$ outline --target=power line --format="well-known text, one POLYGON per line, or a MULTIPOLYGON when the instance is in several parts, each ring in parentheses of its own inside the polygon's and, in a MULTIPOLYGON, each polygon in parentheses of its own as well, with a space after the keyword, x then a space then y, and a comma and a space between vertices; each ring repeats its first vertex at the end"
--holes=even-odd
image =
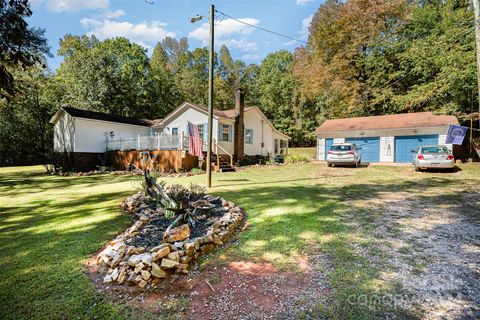
POLYGON ((215 11, 223 15, 236 21, 246 25, 263 31, 266 32, 279 36, 295 41, 307 44, 307 41, 302 40, 298 39, 273 31, 260 27, 253 25, 236 18, 226 14, 220 11, 216 10, 215 11))

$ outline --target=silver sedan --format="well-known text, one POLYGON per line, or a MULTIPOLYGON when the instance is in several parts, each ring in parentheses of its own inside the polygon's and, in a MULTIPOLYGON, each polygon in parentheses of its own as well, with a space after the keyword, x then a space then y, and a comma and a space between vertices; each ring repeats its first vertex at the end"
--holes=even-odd
POLYGON ((431 145, 427 146, 422 146, 418 148, 414 152, 412 149, 413 154, 412 161, 416 171, 422 170, 430 168, 443 169, 453 169, 455 166, 455 161, 454 157, 450 152, 446 146, 438 145, 431 145))

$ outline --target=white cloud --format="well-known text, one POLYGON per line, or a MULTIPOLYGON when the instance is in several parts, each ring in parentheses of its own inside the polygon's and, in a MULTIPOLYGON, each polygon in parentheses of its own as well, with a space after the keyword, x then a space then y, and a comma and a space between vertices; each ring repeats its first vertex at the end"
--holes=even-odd
MULTIPOLYGON (((76 12, 88 9, 108 9, 110 5, 108 0, 46 0, 45 5, 48 10, 59 13, 62 12, 76 12)), ((40 0, 36 0, 37 3, 40 3, 40 0)))
POLYGON ((106 10, 103 14, 102 16, 106 19, 113 19, 118 18, 125 15, 125 12, 122 10, 113 10, 115 11, 110 10, 106 10))
MULTIPOLYGON (((297 37, 301 40, 305 40, 305 42, 308 38, 309 32, 309 28, 311 24, 313 18, 313 14, 310 15, 302 20, 302 27, 300 31, 298 31, 299 37, 297 37)), ((297 45, 300 43, 299 42, 294 40, 290 40, 290 41, 284 43, 285 46, 290 46, 297 45)))
POLYGON ((309 28, 313 18, 313 14, 302 20, 302 28, 299 32, 301 39, 306 39, 308 38, 309 28))
MULTIPOLYGON (((221 38, 227 36, 238 34, 245 35, 251 34, 253 32, 253 28, 237 21, 233 19, 226 19, 221 21, 215 25, 215 38, 221 38)), ((209 39, 209 23, 203 23, 200 27, 196 29, 189 33, 190 37, 200 40, 203 42, 208 43, 209 39)), ((254 25, 258 25, 259 20, 252 18, 245 18, 241 19, 238 19, 246 23, 254 25)))
POLYGON ((254 42, 247 41, 247 40, 243 38, 241 39, 229 39, 217 40, 216 42, 216 46, 220 47, 221 45, 225 45, 229 48, 233 48, 237 49, 241 51, 253 51, 258 50, 258 45, 254 42))
POLYGON ((146 42, 153 42, 160 41, 166 37, 166 36, 175 37, 175 33, 167 31, 165 28, 166 24, 158 21, 144 22, 136 24, 128 22, 115 21, 108 19, 101 20, 89 18, 85 18, 81 20, 82 26, 87 30, 87 35, 94 35, 101 40, 114 37, 125 37, 147 48, 150 46, 146 42))
POLYGON ((315 0, 296 0, 296 4, 298 5, 302 5, 301 6, 306 4, 310 2, 312 2, 315 0))
MULTIPOLYGON (((230 48, 235 48, 244 51, 254 51, 259 49, 255 42, 247 41, 243 36, 251 34, 255 29, 233 19, 226 19, 219 22, 215 25, 215 30, 216 46, 225 45, 230 48)), ((210 36, 208 23, 204 23, 200 26, 188 34, 190 35, 188 36, 201 41, 203 45, 208 45, 210 36)), ((241 21, 253 25, 258 25, 260 21, 253 18, 242 18, 241 21)))

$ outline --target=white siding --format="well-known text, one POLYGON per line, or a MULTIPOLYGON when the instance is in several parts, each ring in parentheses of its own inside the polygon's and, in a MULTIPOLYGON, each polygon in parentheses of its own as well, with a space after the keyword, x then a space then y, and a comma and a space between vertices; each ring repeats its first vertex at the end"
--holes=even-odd
POLYGON ((75 118, 74 152, 95 152, 97 153, 106 152, 107 144, 107 137, 112 130, 114 134, 114 140, 120 139, 137 138, 138 135, 143 136, 150 135, 151 131, 148 127, 125 124, 120 123, 87 119, 79 118, 75 118))
MULTIPOLYGON (((171 135, 172 128, 178 127, 179 137, 183 131, 185 137, 188 133, 187 128, 189 121, 195 125, 208 124, 208 116, 205 114, 192 108, 186 108, 185 111, 177 115, 172 121, 165 125, 165 127, 162 132, 167 135, 171 135)), ((212 133, 213 137, 218 143, 218 144, 230 153, 233 153, 233 145, 234 123, 233 121, 225 120, 219 120, 223 123, 227 124, 232 125, 232 141, 219 141, 218 132, 218 125, 219 123, 218 118, 214 117, 213 124, 212 133)))
POLYGON ((393 136, 388 136, 386 137, 380 137, 380 162, 394 162, 394 141, 395 141, 393 136))
MULTIPOLYGON (((213 138, 217 141, 219 145, 233 155, 234 151, 234 141, 235 127, 234 122, 227 121, 227 120, 222 119, 220 120, 214 120, 213 131, 213 138), (227 125, 231 125, 231 136, 230 141, 222 141, 221 138, 218 127, 219 126, 224 124, 227 125)), ((224 153, 220 151, 219 151, 219 153, 224 153)))
POLYGON ((325 139, 323 138, 317 138, 317 160, 325 160, 325 139))
MULTIPOLYGON (((179 137, 182 131, 187 136, 187 131, 188 121, 196 125, 204 124, 208 124, 208 119, 207 115, 192 108, 187 108, 183 113, 179 114, 176 118, 166 125, 164 129, 163 128, 163 133, 169 135, 171 134, 171 129, 175 127, 179 127, 179 137)), ((217 125, 216 120, 214 120, 213 135, 216 139, 216 131, 217 125)))
POLYGON ((75 130, 73 118, 70 115, 63 111, 59 117, 58 121, 54 125, 54 152, 73 152, 74 146, 74 132, 75 130))
POLYGON ((244 148, 244 152, 248 155, 260 155, 267 156, 267 155, 274 156, 274 139, 281 139, 285 140, 285 138, 278 134, 274 132, 270 126, 265 122, 255 109, 252 109, 245 113, 244 118, 244 123, 245 129, 253 129, 253 143, 249 144, 245 143, 244 148), (263 147, 261 146, 263 141, 263 147))
POLYGON ((453 152, 453 146, 452 144, 448 144, 444 143, 446 142, 447 135, 445 134, 441 134, 439 135, 438 144, 440 145, 444 145, 448 148, 450 152, 453 152))
MULTIPOLYGON (((286 140, 284 137, 274 132, 268 123, 266 123, 256 109, 250 109, 244 113, 244 125, 245 129, 253 129, 253 139, 252 144, 244 143, 244 152, 248 155, 266 155, 274 156, 274 139, 279 139, 286 140)), ((222 148, 233 154, 234 150, 234 137, 235 131, 234 124, 234 120, 214 117, 213 126, 213 137, 222 148), (231 141, 221 141, 219 138, 219 124, 227 124, 232 126, 232 137, 231 141)), ((187 108, 185 111, 179 114, 170 122, 166 125, 162 132, 169 135, 171 134, 171 128, 177 126, 180 132, 187 134, 187 123, 189 121, 195 124, 206 124, 208 120, 207 115, 192 108, 187 108)))

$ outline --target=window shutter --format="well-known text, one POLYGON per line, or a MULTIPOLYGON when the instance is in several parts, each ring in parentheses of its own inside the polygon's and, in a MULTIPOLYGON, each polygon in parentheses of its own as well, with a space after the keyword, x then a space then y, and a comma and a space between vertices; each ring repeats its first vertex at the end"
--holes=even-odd
POLYGON ((217 141, 222 141, 222 129, 223 125, 219 122, 217 122, 218 126, 217 124, 218 130, 218 134, 217 141))
POLYGON ((203 129, 202 131, 203 135, 203 140, 206 141, 207 141, 208 135, 207 128, 208 130, 208 124, 204 124, 202 125, 203 129))
POLYGON ((252 144, 253 144, 253 131, 254 133, 253 129, 250 129, 250 134, 249 143, 252 144))
POLYGON ((228 141, 231 142, 232 142, 232 130, 233 132, 232 128, 232 125, 228 125, 228 141))

